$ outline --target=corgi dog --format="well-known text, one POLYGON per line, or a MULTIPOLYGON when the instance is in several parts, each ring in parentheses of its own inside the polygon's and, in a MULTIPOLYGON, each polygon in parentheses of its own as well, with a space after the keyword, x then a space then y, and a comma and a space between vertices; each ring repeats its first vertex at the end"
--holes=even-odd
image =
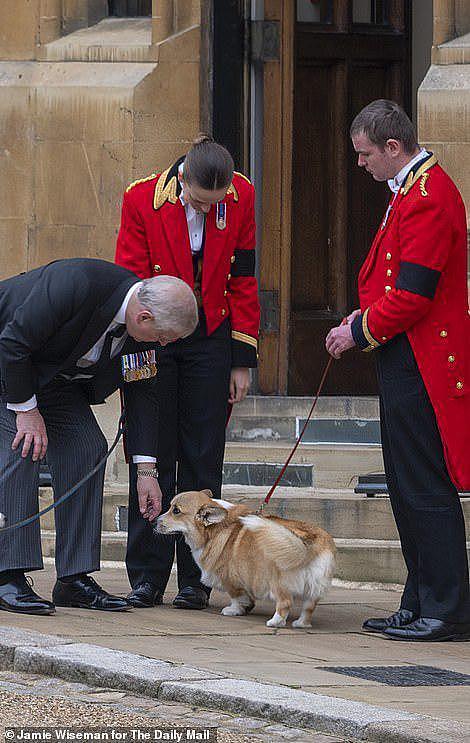
POLYGON ((277 516, 258 516, 244 505, 235 505, 223 500, 213 499, 210 490, 182 492, 172 499, 169 510, 160 516, 153 526, 159 534, 182 533, 202 574, 201 581, 206 585, 227 592, 231 599, 231 604, 223 608, 221 613, 226 616, 241 616, 247 614, 254 606, 256 599, 272 598, 275 602, 275 613, 266 623, 268 627, 284 627, 295 597, 300 597, 303 602, 300 616, 291 625, 296 628, 311 627, 312 615, 319 600, 331 584, 335 563, 335 546, 332 537, 323 529, 303 521, 285 519, 277 516))

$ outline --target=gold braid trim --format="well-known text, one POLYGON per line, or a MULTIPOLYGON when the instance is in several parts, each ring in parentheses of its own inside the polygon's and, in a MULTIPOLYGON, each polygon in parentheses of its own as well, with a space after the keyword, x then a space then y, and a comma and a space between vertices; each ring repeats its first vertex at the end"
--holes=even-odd
POLYGON ((234 175, 237 175, 242 178, 251 185, 251 182, 249 178, 242 173, 237 171, 234 171, 234 175))
POLYGON ((236 188, 232 182, 227 191, 227 195, 232 194, 233 194, 234 200, 234 202, 238 202, 239 198, 238 192, 236 188))
POLYGON ((406 195, 417 181, 421 179, 424 174, 431 168, 439 162, 434 154, 429 159, 425 161, 421 167, 414 173, 410 173, 406 180, 405 184, 402 189, 402 193, 406 195))
POLYGON ((167 201, 173 204, 177 203, 177 179, 174 175, 165 186, 165 182, 170 169, 169 168, 161 174, 157 181, 155 188, 153 206, 156 211, 167 201))
POLYGON ((367 352, 375 349, 381 345, 378 341, 377 342, 370 332, 368 326, 367 319, 369 311, 368 307, 363 314, 362 321, 362 329, 365 336, 370 345, 363 350, 367 352))
POLYGON ((258 344, 256 339, 248 335, 238 331, 232 331, 231 336, 232 334, 232 339, 240 341, 250 345, 257 348, 258 344))
POLYGON ((157 173, 152 173, 152 174, 146 177, 139 179, 136 180, 129 185, 126 189, 126 193, 128 192, 137 185, 148 181, 153 179, 153 178, 157 177, 157 173))
POLYGON ((425 186, 426 186, 426 182, 429 177, 429 173, 427 172, 422 175, 420 182, 420 190, 423 197, 429 196, 428 195, 428 193, 425 186))

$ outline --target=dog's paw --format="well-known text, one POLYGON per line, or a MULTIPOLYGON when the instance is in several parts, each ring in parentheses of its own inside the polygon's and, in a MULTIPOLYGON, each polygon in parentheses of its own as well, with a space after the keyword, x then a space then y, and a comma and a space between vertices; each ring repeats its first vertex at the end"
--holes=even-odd
POLYGON ((285 627, 286 625, 286 619, 276 613, 271 619, 266 622, 266 626, 269 627, 285 627))
POLYGON ((311 628, 312 624, 304 621, 299 618, 299 619, 293 621, 292 623, 292 627, 295 628, 311 628))
POLYGON ((225 616, 244 616, 246 612, 245 611, 242 607, 230 605, 225 607, 221 610, 221 614, 225 616))

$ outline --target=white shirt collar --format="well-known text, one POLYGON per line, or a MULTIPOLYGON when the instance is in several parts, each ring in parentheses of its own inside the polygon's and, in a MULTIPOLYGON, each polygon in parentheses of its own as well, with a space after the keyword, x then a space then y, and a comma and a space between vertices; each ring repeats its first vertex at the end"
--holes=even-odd
POLYGON ((425 148, 421 148, 420 152, 401 169, 394 178, 388 180, 387 182, 389 187, 393 193, 397 194, 411 169, 419 162, 426 157, 431 154, 424 149, 425 148))
POLYGON ((125 324, 125 319, 127 307, 130 300, 135 291, 138 291, 141 286, 143 282, 139 281, 131 286, 127 293, 121 306, 114 318, 111 324, 110 328, 117 324, 125 324))

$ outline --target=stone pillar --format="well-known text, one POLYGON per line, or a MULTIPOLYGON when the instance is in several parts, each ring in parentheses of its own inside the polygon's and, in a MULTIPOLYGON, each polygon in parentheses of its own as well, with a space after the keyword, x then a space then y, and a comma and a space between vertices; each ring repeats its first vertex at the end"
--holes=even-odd
POLYGON ((46 44, 60 37, 62 28, 62 0, 40 0, 40 13, 39 44, 46 44))
POLYGON ((100 20, 108 15, 108 5, 107 0, 62 0, 63 8, 62 26, 63 34, 71 33, 81 28, 85 28, 96 23, 100 20))
POLYGON ((160 42, 174 33, 174 0, 153 0, 152 11, 152 43, 154 44, 160 42))
POLYGON ((1 0, 0 5, 0 60, 34 60, 36 55, 36 48, 39 41, 39 24, 40 0, 1 0))
POLYGON ((200 23, 200 0, 174 0, 175 8, 175 31, 178 32, 185 29, 200 23))
POLYGON ((434 35, 433 42, 434 46, 437 46, 455 38, 455 4, 456 0, 434 0, 434 6, 433 10, 434 14, 434 35))
POLYGON ((470 5, 468 0, 455 0, 456 31, 456 37, 462 36, 470 32, 470 5))

